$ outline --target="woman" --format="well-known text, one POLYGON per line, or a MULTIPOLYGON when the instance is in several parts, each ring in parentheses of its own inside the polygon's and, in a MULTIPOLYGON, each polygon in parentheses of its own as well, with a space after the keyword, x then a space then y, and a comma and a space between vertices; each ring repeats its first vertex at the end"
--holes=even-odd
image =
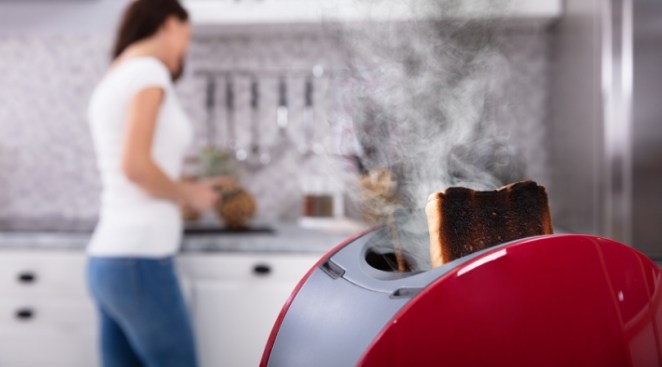
POLYGON ((182 72, 182 64, 190 37, 190 26, 187 13, 177 0, 136 0, 125 11, 116 40, 111 68, 95 89, 89 105, 89 119, 103 187, 99 222, 89 245, 88 283, 99 310, 101 331, 101 356, 103 366, 166 366, 187 367, 196 365, 193 333, 173 264, 173 258, 181 238, 182 224, 178 204, 187 205, 199 212, 209 210, 219 198, 213 189, 213 183, 194 183, 179 181, 185 151, 192 139, 192 129, 174 93, 173 82, 182 72))

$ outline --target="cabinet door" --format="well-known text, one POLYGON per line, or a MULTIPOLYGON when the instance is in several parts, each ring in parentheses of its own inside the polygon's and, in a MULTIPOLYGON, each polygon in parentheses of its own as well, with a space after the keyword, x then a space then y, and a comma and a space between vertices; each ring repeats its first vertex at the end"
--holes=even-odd
POLYGON ((32 298, 25 300, 15 298, 5 301, 0 301, 0 367, 62 366, 73 367, 89 367, 96 366, 98 362, 97 351, 97 320, 96 312, 92 303, 83 299, 61 300, 46 297, 40 299, 32 298))
POLYGON ((85 278, 86 263, 87 259, 84 253, 78 252, 50 251, 43 250, 21 251, 8 251, 2 251, 0 258, 0 299, 11 297, 36 296, 43 296, 83 298, 87 299, 88 293, 85 278))
POLYGON ((228 276, 226 280, 222 278, 210 279, 196 279, 193 283, 192 311, 196 330, 201 367, 232 366, 241 367, 258 365, 272 327, 283 305, 300 279, 317 260, 317 256, 292 258, 236 258, 228 265, 244 276, 228 276))
POLYGON ((94 304, 88 299, 59 299, 51 297, 31 298, 23 298, 14 297, 8 301, 0 300, 0 330, 8 329, 25 330, 53 329, 69 330, 84 329, 92 332, 97 330, 97 314, 94 304))
POLYGON ((44 366, 91 367, 98 366, 98 350, 96 332, 86 329, 69 330, 52 328, 0 328, 0 367, 31 367, 44 366))
POLYGON ((85 254, 78 252, 35 250, 28 251, 4 250, 0 257, 0 367, 66 366, 71 367, 93 367, 98 365, 97 340, 97 319, 95 307, 87 294, 85 282, 85 254))

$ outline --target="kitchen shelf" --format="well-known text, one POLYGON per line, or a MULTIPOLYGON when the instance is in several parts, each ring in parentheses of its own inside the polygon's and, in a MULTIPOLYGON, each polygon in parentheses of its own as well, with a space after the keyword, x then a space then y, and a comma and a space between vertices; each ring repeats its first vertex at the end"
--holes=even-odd
POLYGON ((501 1, 487 0, 463 1, 455 2, 454 8, 432 17, 435 12, 429 9, 433 1, 410 0, 335 0, 331 1, 311 0, 184 0, 184 4, 189 10, 194 24, 200 26, 232 26, 236 27, 262 25, 307 24, 314 24, 326 22, 403 21, 434 18, 459 19, 503 19, 509 21, 532 21, 538 24, 547 24, 559 18, 563 11, 563 0, 505 0, 501 1))

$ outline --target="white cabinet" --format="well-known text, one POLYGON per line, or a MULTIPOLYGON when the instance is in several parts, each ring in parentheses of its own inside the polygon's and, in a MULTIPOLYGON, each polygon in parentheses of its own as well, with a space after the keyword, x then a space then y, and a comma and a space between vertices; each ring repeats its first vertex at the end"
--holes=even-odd
POLYGON ((11 251, 5 250, 0 253, 0 367, 64 366, 71 367, 88 367, 97 365, 97 344, 96 337, 97 321, 96 312, 92 302, 88 297, 85 282, 85 256, 79 252, 55 251, 11 251))
POLYGON ((273 325, 282 307, 298 282, 315 263, 321 255, 267 255, 225 254, 227 255, 182 257, 180 264, 181 272, 190 282, 192 287, 190 300, 197 340, 201 367, 230 366, 242 367, 258 365, 273 325))
POLYGON ((0 366, 7 367, 36 367, 40 366, 67 367, 89 367, 98 366, 96 332, 88 327, 81 329, 59 329, 50 327, 38 328, 28 328, 6 329, 3 326, 0 330, 0 366))
POLYGON ((31 297, 44 296, 49 296, 87 298, 87 289, 85 281, 85 271, 86 257, 80 251, 51 251, 45 250, 31 251, 3 250, 0 254, 0 290, 3 296, 31 297))
MULTIPOLYGON (((31 367, 42 366, 91 367, 98 366, 97 319, 96 311, 85 284, 86 254, 76 251, 29 250, 23 251, 0 250, 0 367, 31 367)), ((178 257, 178 271, 194 324, 201 367, 230 366, 234 367, 257 366, 272 327, 283 305, 297 283, 323 254, 257 254, 221 253, 189 253, 178 257)))

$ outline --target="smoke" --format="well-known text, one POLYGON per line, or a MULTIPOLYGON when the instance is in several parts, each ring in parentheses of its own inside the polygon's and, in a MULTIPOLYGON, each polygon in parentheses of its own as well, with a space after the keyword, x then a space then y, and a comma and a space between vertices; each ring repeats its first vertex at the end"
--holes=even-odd
MULTIPOLYGON (((416 4, 415 13, 427 15, 426 19, 403 22, 370 22, 361 26, 343 24, 336 30, 338 45, 343 51, 354 83, 353 94, 354 109, 353 121, 361 153, 361 163, 368 170, 385 169, 392 173, 397 186, 397 205, 382 203, 375 211, 386 211, 387 216, 396 220, 405 242, 399 245, 415 260, 417 269, 428 268, 427 226, 423 212, 428 195, 452 186, 462 186, 480 190, 492 190, 509 183, 524 179, 526 174, 525 162, 520 152, 509 142, 508 132, 500 130, 495 122, 496 111, 500 108, 498 95, 512 72, 508 61, 499 50, 499 34, 505 23, 490 14, 503 13, 504 1, 487 1, 419 0, 410 3, 416 4), (464 16, 468 8, 482 15, 479 19, 464 16)), ((374 5, 383 7, 387 3, 378 1, 374 5)))

